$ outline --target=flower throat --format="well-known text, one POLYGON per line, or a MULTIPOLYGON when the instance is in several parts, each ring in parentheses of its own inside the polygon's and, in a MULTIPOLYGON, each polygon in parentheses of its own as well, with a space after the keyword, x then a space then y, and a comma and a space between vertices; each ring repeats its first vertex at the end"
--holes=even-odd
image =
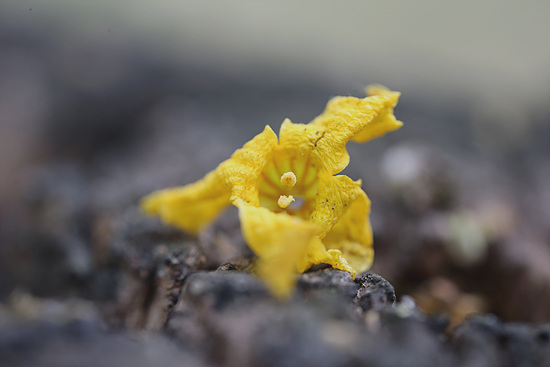
POLYGON ((317 170, 309 154, 290 154, 284 152, 276 152, 265 166, 259 178, 258 186, 260 205, 274 212, 286 212, 289 214, 298 216, 303 219, 308 219, 311 213, 315 208, 315 203, 317 191, 317 170))

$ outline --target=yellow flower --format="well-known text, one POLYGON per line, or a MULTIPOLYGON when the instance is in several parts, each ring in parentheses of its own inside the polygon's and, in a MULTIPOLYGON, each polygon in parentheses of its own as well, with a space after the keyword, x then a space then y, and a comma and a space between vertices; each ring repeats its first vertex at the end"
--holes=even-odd
POLYGON ((196 234, 213 221, 230 203, 238 207, 243 234, 249 246, 258 255, 257 272, 274 294, 282 298, 289 296, 294 288, 296 271, 303 272, 313 265, 325 263, 355 275, 368 269, 373 261, 372 234, 369 220, 370 202, 361 186, 361 180, 355 181, 344 175, 336 175, 350 163, 346 145, 349 140, 364 142, 398 128, 403 124, 395 119, 393 111, 400 94, 379 86, 367 87, 368 97, 361 99, 353 97, 336 97, 329 101, 324 112, 308 124, 294 124, 287 118, 282 124, 278 137, 269 126, 202 179, 189 185, 157 191, 144 198, 140 204, 146 213, 159 216, 165 222, 196 234))

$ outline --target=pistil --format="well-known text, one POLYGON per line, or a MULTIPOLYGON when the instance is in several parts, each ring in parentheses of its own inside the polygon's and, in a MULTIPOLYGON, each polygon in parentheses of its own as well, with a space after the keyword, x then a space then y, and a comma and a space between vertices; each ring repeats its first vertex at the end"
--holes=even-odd
POLYGON ((280 180, 282 185, 288 188, 293 188, 295 185, 297 181, 296 174, 295 176, 294 172, 290 171, 291 172, 287 172, 282 175, 280 180))

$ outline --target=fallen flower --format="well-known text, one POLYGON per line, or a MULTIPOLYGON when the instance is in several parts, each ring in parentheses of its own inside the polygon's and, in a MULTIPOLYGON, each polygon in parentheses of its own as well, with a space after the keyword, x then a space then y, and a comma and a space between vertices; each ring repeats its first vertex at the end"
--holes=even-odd
POLYGON ((308 124, 296 124, 287 119, 282 123, 278 137, 269 126, 202 179, 189 185, 157 191, 142 199, 141 206, 146 213, 159 216, 165 222, 196 234, 209 224, 230 204, 238 207, 243 235, 249 246, 258 256, 256 271, 274 294, 281 298, 288 297, 294 288, 296 271, 302 272, 314 265, 325 263, 335 268, 350 272, 353 276, 370 268, 373 259, 372 234, 369 220, 370 202, 361 186, 361 180, 355 181, 344 175, 336 175, 348 165, 350 159, 345 147, 348 141, 364 142, 401 127, 402 123, 395 118, 393 111, 400 94, 379 86, 369 86, 367 90, 368 97, 361 99, 353 97, 336 97, 330 100, 324 112, 308 124))

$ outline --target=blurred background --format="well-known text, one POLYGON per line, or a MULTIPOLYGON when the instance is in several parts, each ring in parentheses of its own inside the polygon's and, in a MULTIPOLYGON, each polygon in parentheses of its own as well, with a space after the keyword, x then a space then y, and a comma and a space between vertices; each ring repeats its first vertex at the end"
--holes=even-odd
MULTIPOLYGON (((155 189, 192 182, 209 171, 269 123, 276 131, 285 117, 304 124, 320 114, 329 98, 338 95, 363 96, 365 85, 378 82, 403 93, 395 115, 406 124, 401 130, 363 145, 350 143, 351 164, 344 173, 362 181, 372 202, 376 257, 373 270, 390 281, 399 295, 410 294, 428 313, 449 313, 455 322, 471 312, 492 312, 506 320, 541 322, 550 321, 550 102, 550 2, 466 1, 460 2, 336 1, 126 1, 2 0, 0 8, 0 301, 9 303, 14 293, 23 291, 38 297, 79 297, 104 303, 116 299, 120 268, 106 254, 116 247, 116 224, 134 209, 139 198, 155 189)), ((216 227, 239 226, 233 212, 216 227)), ((242 242, 236 231, 227 231, 228 242, 242 242)))

